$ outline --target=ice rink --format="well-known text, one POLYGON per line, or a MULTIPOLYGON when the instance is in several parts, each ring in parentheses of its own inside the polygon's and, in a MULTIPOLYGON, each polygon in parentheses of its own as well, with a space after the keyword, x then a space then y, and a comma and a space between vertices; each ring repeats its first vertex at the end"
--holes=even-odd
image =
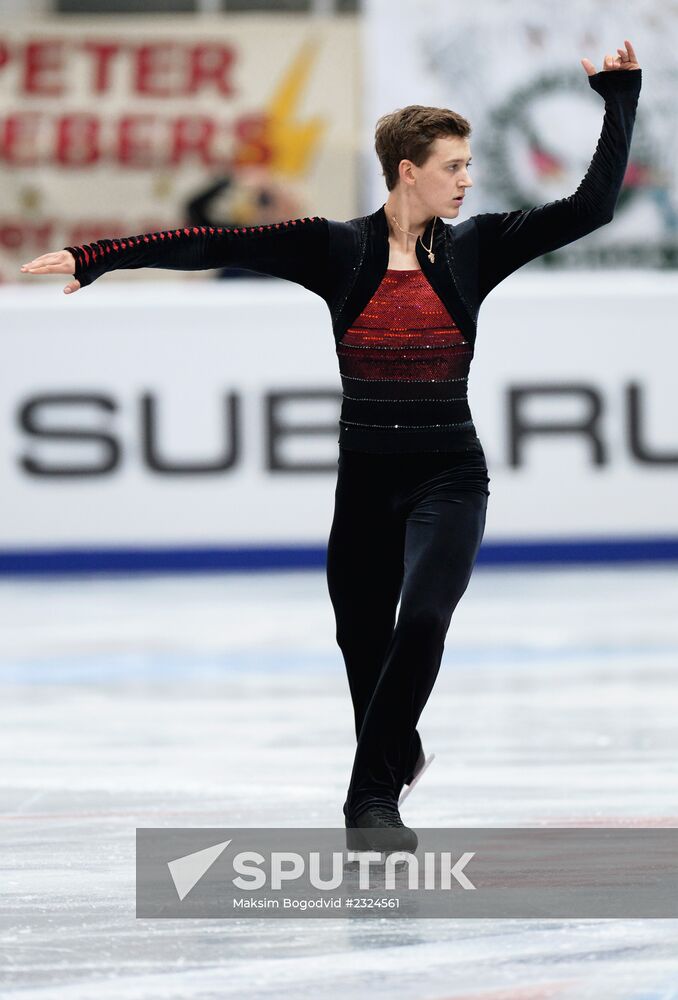
MULTIPOLYGON (((2 717, 3 948, 2 997, 33 998, 314 998, 402 998, 406 1000, 586 998, 678 999, 678 920, 465 920, 323 919, 138 920, 135 916, 135 828, 141 826, 338 826, 355 747, 350 699, 322 571, 209 575, 5 580, 0 585, 0 646, 2 717)), ((419 726, 425 748, 437 758, 402 808, 404 821, 413 826, 678 826, 678 592, 675 565, 592 568, 477 569, 449 630, 441 672, 419 726)))

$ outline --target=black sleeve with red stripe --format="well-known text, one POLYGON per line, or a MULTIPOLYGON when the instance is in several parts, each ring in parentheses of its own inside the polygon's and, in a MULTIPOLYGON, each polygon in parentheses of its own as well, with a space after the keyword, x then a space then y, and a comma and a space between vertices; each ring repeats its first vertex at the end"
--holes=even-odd
POLYGON ((233 266, 291 280, 326 298, 329 285, 329 224, 325 217, 307 217, 266 225, 237 228, 196 226, 112 239, 104 239, 81 246, 64 248, 74 256, 76 262, 74 276, 82 286, 90 284, 105 272, 117 269, 136 269, 146 267, 177 270, 198 270, 233 266))

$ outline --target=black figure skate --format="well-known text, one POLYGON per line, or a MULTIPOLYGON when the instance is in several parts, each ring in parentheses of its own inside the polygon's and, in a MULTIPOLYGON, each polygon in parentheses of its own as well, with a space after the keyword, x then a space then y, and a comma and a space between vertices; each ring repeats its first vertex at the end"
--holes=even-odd
POLYGON ((387 806, 380 803, 362 810, 356 817, 346 816, 346 845, 348 850, 358 851, 365 850, 380 852, 413 852, 417 849, 418 839, 415 831, 407 827, 403 823, 396 806, 387 806))
POLYGON ((434 752, 426 758, 422 747, 413 771, 408 778, 405 779, 405 783, 408 787, 403 789, 400 794, 398 802, 399 807, 416 785, 418 781, 435 758, 434 752))

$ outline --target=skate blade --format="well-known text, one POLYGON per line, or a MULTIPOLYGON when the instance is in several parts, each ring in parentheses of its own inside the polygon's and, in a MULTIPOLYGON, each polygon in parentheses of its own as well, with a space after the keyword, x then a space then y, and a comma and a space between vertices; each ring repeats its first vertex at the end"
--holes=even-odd
POLYGON ((405 786, 401 792, 399 797, 398 804, 400 806, 414 788, 429 766, 435 758, 435 753, 432 753, 427 757, 423 766, 420 772, 413 780, 410 785, 405 786))

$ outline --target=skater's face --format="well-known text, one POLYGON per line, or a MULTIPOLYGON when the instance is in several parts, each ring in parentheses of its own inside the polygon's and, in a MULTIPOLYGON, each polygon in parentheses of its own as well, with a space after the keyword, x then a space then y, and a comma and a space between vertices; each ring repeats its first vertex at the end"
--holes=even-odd
POLYGON ((417 166, 410 161, 401 161, 401 183, 407 183, 410 196, 415 195, 426 215, 453 218, 458 215, 463 202, 459 200, 473 184, 469 172, 471 153, 468 139, 455 136, 438 136, 429 147, 429 155, 423 166, 417 166), (403 170, 403 162, 407 167, 403 170))

